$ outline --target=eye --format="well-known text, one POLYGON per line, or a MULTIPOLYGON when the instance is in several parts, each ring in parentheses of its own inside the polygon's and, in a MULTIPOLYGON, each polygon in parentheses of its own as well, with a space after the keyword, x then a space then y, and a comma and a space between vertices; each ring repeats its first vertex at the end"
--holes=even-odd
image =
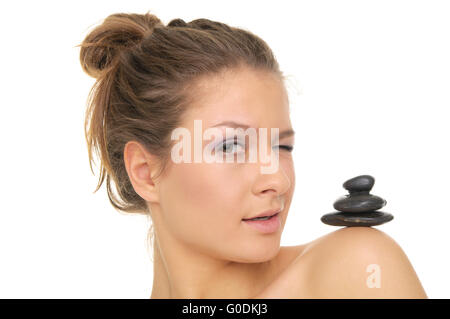
POLYGON ((293 146, 287 145, 276 145, 278 146, 274 146, 276 147, 284 149, 288 151, 288 152, 292 152, 293 150, 293 146))
POLYGON ((236 149, 236 147, 240 147, 245 150, 245 146, 239 143, 237 139, 233 139, 235 140, 228 140, 221 143, 216 147, 216 151, 218 151, 224 153, 235 153, 234 149, 236 149))

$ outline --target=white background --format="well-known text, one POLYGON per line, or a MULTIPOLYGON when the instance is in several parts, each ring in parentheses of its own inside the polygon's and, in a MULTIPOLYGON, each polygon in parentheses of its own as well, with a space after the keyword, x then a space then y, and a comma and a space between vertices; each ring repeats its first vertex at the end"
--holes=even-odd
POLYGON ((99 192, 93 194, 98 178, 90 172, 83 128, 87 94, 94 81, 81 71, 78 45, 90 29, 110 14, 118 12, 144 13, 149 9, 165 23, 176 17, 189 21, 198 18, 207 18, 250 30, 264 39, 272 48, 284 72, 290 76, 292 122, 297 135, 294 155, 296 174, 296 189, 281 245, 299 245, 339 228, 320 223, 320 216, 333 210, 332 202, 346 193, 341 184, 349 178, 362 174, 371 174, 376 180, 372 193, 387 199, 386 211, 394 215, 394 221, 376 227, 396 240, 408 256, 430 298, 448 298, 450 259, 448 254, 450 213, 448 204, 450 174, 449 127, 450 87, 450 1, 415 1, 220 1, 120 1, 27 1, 1 2, 1 135, 3 139, 1 162, 0 255, 0 298, 150 298, 153 267, 145 241, 150 224, 144 216, 119 214, 109 203, 104 185, 99 192))

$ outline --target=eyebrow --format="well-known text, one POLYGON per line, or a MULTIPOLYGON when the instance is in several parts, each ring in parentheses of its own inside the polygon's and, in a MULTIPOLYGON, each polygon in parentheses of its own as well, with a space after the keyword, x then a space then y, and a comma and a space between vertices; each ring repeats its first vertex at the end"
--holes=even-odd
MULTIPOLYGON (((225 126, 236 128, 240 128, 247 129, 251 127, 247 125, 242 123, 238 123, 233 121, 224 121, 222 122, 210 127, 225 126)), ((283 139, 282 138, 291 136, 295 134, 295 132, 293 129, 289 129, 279 133, 279 139, 283 139)))

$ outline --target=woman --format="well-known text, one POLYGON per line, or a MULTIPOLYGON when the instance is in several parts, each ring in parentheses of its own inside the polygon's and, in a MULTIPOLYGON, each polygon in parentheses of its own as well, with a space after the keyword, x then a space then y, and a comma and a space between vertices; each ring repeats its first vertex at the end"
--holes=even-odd
POLYGON ((80 59, 84 72, 98 79, 90 94, 85 125, 91 170, 94 150, 101 158, 101 172, 96 192, 106 178, 108 196, 113 206, 120 211, 147 214, 152 219, 153 233, 154 278, 151 298, 427 298, 414 270, 403 251, 390 237, 378 230, 367 227, 343 228, 305 244, 280 248, 281 233, 286 222, 295 186, 295 175, 291 151, 294 144, 294 133, 290 119, 288 95, 284 85, 285 79, 271 50, 263 40, 248 31, 206 19, 197 19, 188 23, 178 18, 165 25, 154 15, 148 12, 144 14, 112 14, 86 36, 81 45, 80 59), (250 161, 251 152, 256 144, 241 138, 242 134, 227 140, 227 129, 254 129, 258 132, 259 151, 266 146, 270 151, 270 161, 250 161), (376 286, 369 284, 368 265, 377 266, 376 286), (193 139, 193 143, 177 140, 175 132, 184 132, 193 139), (216 160, 231 155, 233 161, 205 161, 203 154, 211 154, 216 160), (274 161, 278 164, 272 172, 264 173, 262 169, 274 161), (198 149, 198 142, 208 143, 209 153, 203 153, 203 145, 198 149), (112 190, 111 181, 116 185, 117 195, 112 190), (266 221, 253 220, 261 214, 266 221), (194 152, 199 159, 189 160, 194 152), (244 161, 237 161, 235 156, 243 156, 244 161))

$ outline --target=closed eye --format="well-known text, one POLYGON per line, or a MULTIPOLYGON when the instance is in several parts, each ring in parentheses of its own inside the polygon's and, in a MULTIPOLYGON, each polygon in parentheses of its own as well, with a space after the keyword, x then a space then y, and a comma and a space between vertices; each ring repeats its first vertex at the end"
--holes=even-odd
POLYGON ((281 148, 287 150, 288 152, 292 152, 293 150, 293 146, 287 145, 279 145, 276 147, 281 148))

